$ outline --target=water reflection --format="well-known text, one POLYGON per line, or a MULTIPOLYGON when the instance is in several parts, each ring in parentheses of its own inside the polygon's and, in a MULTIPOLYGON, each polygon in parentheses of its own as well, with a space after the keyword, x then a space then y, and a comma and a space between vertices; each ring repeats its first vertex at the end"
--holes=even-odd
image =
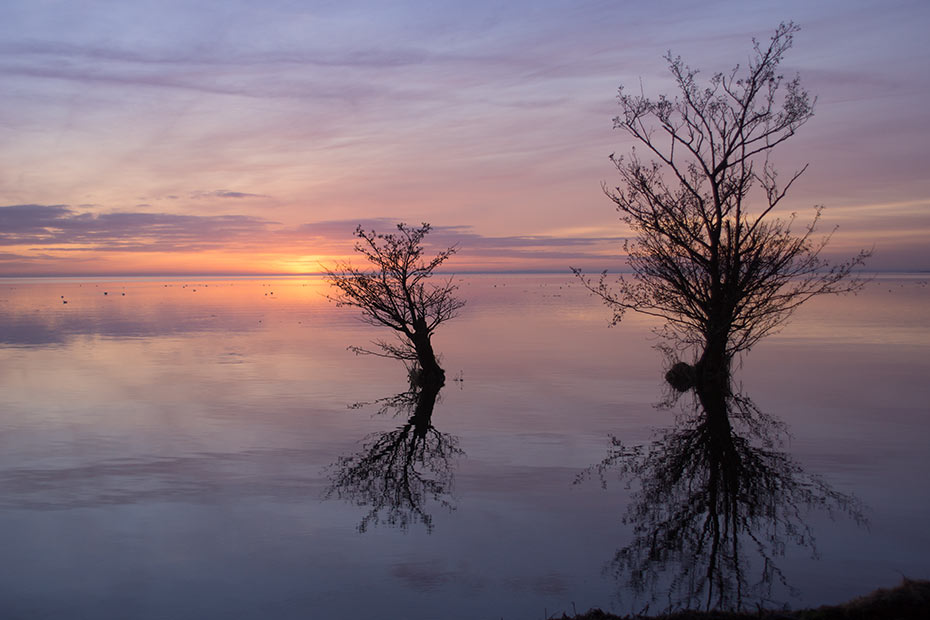
POLYGON ((82 284, 73 282, 43 284, 29 283, 0 287, 0 346, 41 347, 64 345, 85 336, 100 336, 113 339, 174 337, 184 337, 191 334, 224 332, 249 333, 260 328, 264 308, 243 308, 242 299, 260 295, 261 288, 256 283, 235 283, 219 281, 194 285, 134 281, 127 283, 82 284))
POLYGON ((370 435, 363 440, 359 451, 341 458, 329 468, 330 485, 323 497, 337 497, 369 509, 358 525, 359 532, 364 532, 372 525, 382 523, 405 529, 418 522, 432 532, 433 520, 427 506, 432 502, 448 510, 454 509, 451 496, 456 458, 462 454, 457 437, 439 431, 432 422, 436 401, 444 384, 443 380, 412 369, 409 390, 371 403, 357 403, 354 409, 377 404, 380 414, 392 414, 397 417, 407 417, 407 421, 393 430, 370 435))
POLYGON ((732 392, 728 375, 719 382, 701 382, 688 393, 692 402, 684 404, 674 427, 658 432, 656 438, 646 445, 627 446, 614 436, 608 457, 582 475, 597 474, 604 483, 609 472, 617 473, 635 488, 623 521, 633 528, 633 541, 617 551, 607 570, 648 605, 663 604, 667 608, 737 610, 756 605, 783 603, 775 598, 795 592, 777 564, 791 546, 805 548, 816 557, 815 537, 805 518, 812 509, 825 510, 832 517, 843 513, 864 525, 863 509, 856 498, 836 491, 820 478, 809 474, 781 448, 787 431, 783 423, 761 412, 747 396, 732 392))

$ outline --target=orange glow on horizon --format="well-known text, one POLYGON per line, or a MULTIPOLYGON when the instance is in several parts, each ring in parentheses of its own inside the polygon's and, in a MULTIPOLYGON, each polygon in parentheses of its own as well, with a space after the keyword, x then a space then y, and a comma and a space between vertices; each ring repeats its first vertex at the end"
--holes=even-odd
MULTIPOLYGON (((225 241, 191 238, 175 242, 171 236, 149 238, 144 227, 135 234, 116 240, 108 238, 97 246, 87 243, 5 246, 0 264, 0 276, 265 275, 318 274, 346 262, 366 271, 371 266, 353 250, 356 240, 349 225, 305 231, 293 226, 243 235, 225 241), (183 244, 208 246, 202 249, 183 250, 183 244)), ((442 248, 455 244, 459 250, 442 268, 444 273, 533 271, 559 273, 576 266, 592 274, 606 269, 615 273, 626 268, 621 239, 631 236, 627 227, 620 223, 550 229, 543 235, 496 236, 479 234, 468 226, 438 226, 427 240, 426 255, 431 255, 442 248)), ((930 231, 930 223, 921 208, 923 201, 906 202, 907 217, 891 218, 882 209, 903 205, 864 205, 830 210, 814 234, 815 240, 832 233, 833 226, 838 225, 823 255, 839 262, 873 246, 876 251, 865 267, 870 270, 903 270, 899 265, 912 264, 911 270, 923 268, 910 257, 919 257, 930 231)), ((390 220, 376 221, 368 225, 385 226, 377 232, 389 232, 390 220)))

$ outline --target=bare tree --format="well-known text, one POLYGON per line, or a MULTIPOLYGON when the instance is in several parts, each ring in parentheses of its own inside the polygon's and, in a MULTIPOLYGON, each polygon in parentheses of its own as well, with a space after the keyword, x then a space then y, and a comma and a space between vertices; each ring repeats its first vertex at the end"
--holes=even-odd
POLYGON ((437 284, 430 281, 436 269, 457 251, 455 245, 443 250, 430 259, 424 258, 423 238, 430 232, 430 224, 424 223, 417 229, 402 223, 397 225, 398 233, 380 234, 358 227, 354 233, 359 240, 354 247, 376 269, 365 272, 344 261, 326 272, 326 280, 340 292, 330 297, 337 305, 356 307, 362 311, 362 320, 372 325, 389 327, 400 337, 394 344, 381 340, 373 342, 381 351, 372 351, 357 347, 351 348, 358 353, 375 354, 404 360, 414 366, 422 382, 442 382, 444 372, 438 363, 431 342, 432 334, 440 324, 454 317, 465 302, 453 296, 457 288, 451 278, 437 284))
POLYGON ((852 272, 871 254, 867 251, 835 265, 820 255, 831 235, 819 239, 814 235, 822 210, 817 206, 811 222, 794 232, 794 213, 786 219, 776 218, 774 211, 806 166, 781 182, 768 157, 773 149, 791 137, 813 114, 815 102, 801 86, 799 78, 784 79, 778 68, 799 27, 791 23, 779 25, 767 46, 753 40, 754 52, 746 67, 715 74, 704 85, 698 82, 698 72, 670 53, 665 56, 680 93, 673 98, 632 95, 620 89, 618 97, 621 113, 613 122, 646 149, 651 161, 642 161, 635 150, 626 158, 611 156, 623 185, 605 190, 625 222, 637 236, 625 244, 632 276, 608 284, 605 272, 595 280, 572 268, 578 277, 613 310, 616 324, 628 310, 665 319, 664 335, 680 350, 690 348, 700 351, 695 376, 697 382, 725 374, 734 354, 745 350, 783 324, 797 307, 815 295, 849 292, 862 285, 852 272))

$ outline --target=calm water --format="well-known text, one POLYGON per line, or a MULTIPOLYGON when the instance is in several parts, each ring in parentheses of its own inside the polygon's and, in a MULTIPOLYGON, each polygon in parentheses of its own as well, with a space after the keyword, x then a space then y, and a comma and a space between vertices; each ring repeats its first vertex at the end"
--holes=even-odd
MULTIPOLYGON (((624 613, 644 605, 605 567, 633 537, 632 524, 621 521, 634 491, 608 471, 606 490, 595 480, 572 484, 582 471, 605 458, 613 435, 628 445, 643 444, 674 423, 684 404, 663 411, 663 363, 647 321, 634 317, 608 330, 607 311, 566 276, 467 276, 459 292, 469 302, 459 317, 439 329, 434 341, 450 380, 438 396, 423 451, 399 474, 381 459, 366 476, 338 486, 339 465, 370 457, 374 445, 402 437, 406 416, 377 415, 378 404, 349 408, 405 391, 407 373, 397 361, 352 355, 345 347, 385 336, 322 298, 326 287, 317 279, 164 280, 0 280, 0 609, 4 618, 407 618, 534 619, 596 606, 624 613), (384 492, 405 473, 408 497, 384 502, 384 492)), ((777 586, 772 598, 792 606, 830 604, 909 577, 930 577, 930 490, 926 482, 930 467, 930 285, 919 277, 874 280, 860 296, 812 300, 787 327, 744 357, 736 379, 760 409, 786 422, 791 435, 783 448, 809 473, 863 501, 869 526, 814 510, 803 515, 816 536, 818 560, 808 548, 788 545, 778 563, 796 594, 777 586)))

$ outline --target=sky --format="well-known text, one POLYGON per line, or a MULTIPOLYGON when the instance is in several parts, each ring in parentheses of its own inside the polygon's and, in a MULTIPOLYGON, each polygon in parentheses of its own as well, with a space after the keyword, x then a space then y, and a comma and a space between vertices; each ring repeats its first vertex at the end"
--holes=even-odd
POLYGON ((712 1, 463 1, 157 0, 86 1, 4 0, 0 37, 0 275, 308 273, 351 255, 355 226, 388 232, 399 221, 432 223, 431 243, 459 246, 450 269, 503 271, 623 268, 621 242, 629 235, 602 189, 617 178, 608 156, 628 152, 633 142, 613 126, 618 85, 654 94, 674 92, 663 56, 669 50, 707 75, 747 62, 753 37, 766 40, 782 20, 801 25, 782 68, 818 97, 814 117, 773 154, 783 175, 810 164, 780 208, 805 220, 817 205, 825 205, 821 231, 836 229, 827 252, 838 259, 874 247, 870 270, 930 270, 930 45, 926 41, 930 4, 925 1, 712 1))

